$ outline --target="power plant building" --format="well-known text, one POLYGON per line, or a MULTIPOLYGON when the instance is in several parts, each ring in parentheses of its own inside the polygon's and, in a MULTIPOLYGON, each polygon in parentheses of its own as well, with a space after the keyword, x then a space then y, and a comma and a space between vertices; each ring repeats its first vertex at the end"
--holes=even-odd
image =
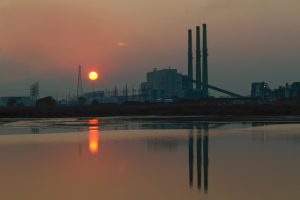
POLYGON ((196 32, 195 36, 196 40, 195 51, 195 64, 194 66, 193 39, 193 33, 192 29, 188 29, 187 46, 187 75, 183 75, 178 73, 176 69, 168 69, 158 70, 156 69, 152 72, 147 73, 147 81, 141 84, 141 96, 144 101, 154 101, 170 99, 182 98, 192 100, 204 98, 210 98, 209 89, 237 98, 242 98, 243 96, 220 88, 209 84, 208 75, 208 49, 207 28, 207 24, 202 24, 202 29, 201 26, 196 26, 196 32))
POLYGON ((148 72, 146 76, 146 82, 142 83, 141 86, 141 94, 142 96, 145 101, 157 101, 163 99, 183 98, 185 94, 184 89, 184 84, 185 86, 183 75, 177 72, 177 69, 170 69, 172 68, 158 70, 155 68, 152 72, 148 72))
POLYGON ((193 36, 191 28, 188 31, 188 60, 187 67, 188 75, 183 75, 178 73, 176 69, 167 69, 157 70, 156 68, 151 72, 147 73, 147 81, 141 84, 141 95, 145 101, 156 101, 162 99, 171 99, 182 98, 193 99, 201 97, 209 97, 208 88, 208 64, 207 60, 208 55, 207 44, 207 31, 206 24, 203 24, 202 28, 203 32, 202 44, 202 52, 201 50, 201 35, 200 26, 196 26, 196 67, 195 74, 196 80, 194 80, 193 47, 193 36), (196 88, 194 88, 194 83, 196 83, 196 88), (201 51, 203 54, 201 57, 201 51))

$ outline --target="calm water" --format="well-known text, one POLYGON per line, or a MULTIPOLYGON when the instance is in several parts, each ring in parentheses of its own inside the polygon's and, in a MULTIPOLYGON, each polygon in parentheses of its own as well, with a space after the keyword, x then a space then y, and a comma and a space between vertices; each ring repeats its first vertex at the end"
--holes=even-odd
POLYGON ((26 199, 30 200, 41 199, 51 200, 56 199, 128 199, 132 200, 151 199, 249 199, 299 199, 300 193, 300 124, 240 123, 204 123, 186 120, 155 120, 151 119, 143 120, 130 120, 122 118, 82 119, 24 120, 13 122, 1 122, 0 131, 0 199, 26 199))

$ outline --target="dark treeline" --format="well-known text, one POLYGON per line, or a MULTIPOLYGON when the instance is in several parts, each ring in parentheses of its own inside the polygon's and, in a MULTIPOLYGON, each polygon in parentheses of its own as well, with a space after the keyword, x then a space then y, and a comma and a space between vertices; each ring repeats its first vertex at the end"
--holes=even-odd
MULTIPOLYGON (((232 116, 279 116, 288 115, 293 116, 300 115, 300 104, 296 103, 257 104, 227 104, 206 103, 194 101, 187 102, 177 102, 165 104, 151 103, 138 103, 128 102, 121 104, 99 104, 80 106, 58 106, 53 104, 51 105, 43 105, 32 107, 16 106, 0 107, 0 117, 5 118, 27 118, 50 117, 91 117, 114 116, 147 116, 151 115, 164 116, 173 116, 177 115, 182 116, 192 116, 201 115, 218 117, 225 120, 224 116, 232 115, 232 116)), ((235 120, 239 120, 239 117, 235 120)))

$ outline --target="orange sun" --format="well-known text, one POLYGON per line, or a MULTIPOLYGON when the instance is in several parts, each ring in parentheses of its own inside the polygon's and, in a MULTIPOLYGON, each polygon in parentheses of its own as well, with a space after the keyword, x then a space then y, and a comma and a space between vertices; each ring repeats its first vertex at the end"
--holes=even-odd
POLYGON ((94 71, 91 71, 88 76, 89 76, 89 79, 93 81, 98 79, 98 73, 94 71))

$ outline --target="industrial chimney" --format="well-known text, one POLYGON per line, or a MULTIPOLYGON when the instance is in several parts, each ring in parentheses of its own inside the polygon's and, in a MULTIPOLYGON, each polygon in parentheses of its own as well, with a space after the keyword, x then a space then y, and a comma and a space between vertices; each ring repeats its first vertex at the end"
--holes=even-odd
POLYGON ((202 75, 201 70, 201 54, 200 37, 200 26, 196 26, 196 89, 199 91, 201 91, 202 87, 201 86, 201 73, 202 75))
POLYGON ((204 97, 208 97, 208 57, 207 40, 207 33, 206 24, 203 24, 203 50, 202 48, 203 54, 203 85, 203 95, 204 97))
POLYGON ((192 38, 192 31, 190 28, 188 31, 188 73, 189 85, 189 89, 192 90, 193 90, 193 55, 192 38))

